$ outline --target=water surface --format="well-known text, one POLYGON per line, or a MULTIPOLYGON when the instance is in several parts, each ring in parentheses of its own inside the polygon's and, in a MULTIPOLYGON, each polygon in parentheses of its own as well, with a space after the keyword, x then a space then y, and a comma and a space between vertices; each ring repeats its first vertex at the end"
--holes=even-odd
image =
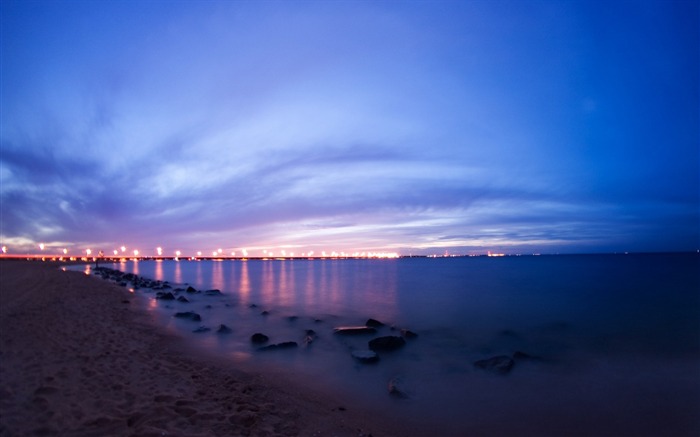
POLYGON ((426 433, 422 425, 447 434, 592 435, 694 435, 700 428, 700 257, 696 254, 660 254, 652 255, 589 255, 371 260, 127 261, 109 267, 155 279, 222 291, 223 297, 185 294, 191 303, 157 301, 152 290, 140 290, 165 328, 177 331, 198 347, 248 365, 268 367, 342 393, 381 412, 415 421, 417 433, 426 433), (370 317, 388 324, 376 335, 399 335, 399 328, 408 328, 420 335, 398 351, 380 354, 380 362, 374 365, 357 363, 350 355, 353 349, 366 349, 369 337, 344 338, 333 334, 333 327, 363 324, 370 317), (499 355, 511 356, 518 350, 536 358, 518 361, 508 375, 493 374, 474 367, 474 361, 499 355), (271 343, 298 341, 297 349, 261 352, 248 340, 255 331, 267 334, 271 343), (176 311, 194 310, 203 317, 200 323, 172 318, 176 311), (406 394, 405 398, 388 395, 390 381, 406 394), (220 323, 234 330, 228 335, 215 334, 220 323), (314 342, 304 345, 307 329, 315 331, 314 342), (213 329, 205 333, 191 332, 202 325, 213 329))

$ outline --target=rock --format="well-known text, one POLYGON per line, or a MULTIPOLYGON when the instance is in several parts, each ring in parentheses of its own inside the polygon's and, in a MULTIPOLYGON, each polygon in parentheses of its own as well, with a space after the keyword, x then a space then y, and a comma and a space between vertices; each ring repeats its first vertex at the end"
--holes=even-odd
POLYGON ((379 357, 377 353, 371 350, 354 350, 351 354, 353 358, 362 363, 375 363, 379 361, 379 357))
POLYGON ((505 374, 509 373, 512 369, 514 365, 514 360, 507 356, 503 355, 501 356, 495 356, 487 359, 481 360, 474 362, 474 365, 477 367, 493 373, 500 374, 505 374))
POLYGON ((262 311, 261 314, 261 315, 266 316, 270 314, 269 311, 265 310, 266 311, 262 311))
POLYGON ((211 330, 211 328, 205 326, 201 326, 191 332, 196 333, 203 333, 207 332, 211 330))
POLYGON ((310 330, 305 330, 305 336, 303 342, 305 346, 309 346, 310 344, 314 342, 317 337, 316 332, 312 330, 308 329, 310 330))
POLYGON ((269 339, 269 337, 261 333, 256 333, 251 336, 251 342, 259 344, 264 343, 266 343, 269 339))
POLYGON ((520 361, 540 361, 543 359, 542 358, 538 356, 534 356, 524 352, 520 351, 516 351, 512 356, 513 360, 520 361))
POLYGON ((400 332, 402 336, 409 339, 413 339, 418 337, 418 334, 414 332, 407 329, 401 329, 400 332))
POLYGON ((217 296, 222 295, 221 291, 217 289, 212 289, 211 290, 207 290, 203 293, 206 295, 209 296, 217 296))
POLYGON ((372 327, 362 326, 357 326, 355 327, 338 327, 334 329, 334 333, 340 335, 355 335, 372 334, 376 334, 376 329, 372 327))
POLYGON ((401 399, 409 398, 407 394, 400 386, 401 380, 397 377, 390 379, 388 386, 388 390, 390 395, 401 399))
POLYGON ((232 332, 232 329, 227 326, 223 324, 220 324, 219 328, 217 329, 217 333, 220 334, 227 334, 232 332))
POLYGON ((392 351, 400 348, 404 346, 406 342, 402 337, 394 336, 386 336, 373 339, 368 342, 369 348, 374 351, 392 351))
POLYGON ((189 287, 185 290, 187 293, 198 293, 198 290, 191 286, 187 286, 189 287))
POLYGON ((163 300, 174 300, 175 298, 175 296, 170 292, 160 292, 156 293, 156 299, 163 300))
POLYGON ((177 301, 184 303, 189 303, 189 300, 183 296, 179 296, 177 299, 177 301))
POLYGON ((287 317, 287 319, 289 322, 296 322, 294 321, 298 320, 298 316, 291 316, 287 317))
POLYGON ((367 320, 365 324, 368 327, 378 328, 384 326, 385 326, 385 324, 377 320, 371 318, 367 320))
POLYGON ((201 316, 198 314, 192 311, 188 311, 186 312, 181 312, 175 313, 174 317, 178 318, 182 318, 194 321, 201 321, 201 316))
POLYGON ((298 347, 298 346, 297 342, 291 341, 287 341, 289 342, 285 342, 274 344, 269 345, 258 348, 259 351, 264 351, 282 349, 287 349, 294 348, 298 347))

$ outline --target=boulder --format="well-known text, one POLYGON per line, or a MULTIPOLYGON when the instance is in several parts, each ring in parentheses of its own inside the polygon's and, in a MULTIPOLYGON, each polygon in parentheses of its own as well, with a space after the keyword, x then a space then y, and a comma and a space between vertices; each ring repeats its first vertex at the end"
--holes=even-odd
POLYGON ((189 300, 183 296, 179 296, 177 299, 177 301, 184 303, 189 303, 189 300))
POLYGON ((291 341, 287 341, 289 342, 285 342, 274 344, 269 345, 258 348, 259 351, 265 351, 283 349, 289 349, 298 347, 298 346, 297 342, 291 341))
POLYGON ((186 319, 194 321, 201 321, 201 316, 198 314, 192 311, 189 311, 185 312, 179 312, 175 313, 174 317, 186 319))
POLYGON ((513 360, 518 361, 543 361, 543 358, 538 356, 531 355, 527 353, 520 351, 516 351, 512 356, 513 360))
POLYGON ((374 351, 392 351, 400 348, 404 346, 406 342, 402 337, 394 336, 386 336, 373 339, 368 342, 369 348, 374 351))
POLYGON ((219 334, 227 334, 232 332, 232 329, 227 326, 223 324, 220 324, 220 325, 216 332, 219 334))
POLYGON ((191 332, 196 333, 203 333, 207 332, 211 330, 211 328, 205 326, 201 326, 191 332))
POLYGON ((375 363, 379 361, 379 357, 377 353, 371 350, 354 350, 351 354, 353 358, 362 363, 375 363))
POLYGON ((174 300, 175 298, 175 296, 170 292, 160 292, 156 293, 156 299, 163 300, 174 300))
POLYGON ((365 324, 368 327, 378 328, 384 326, 385 326, 385 324, 379 321, 372 318, 371 318, 367 320, 365 324))
POLYGON ((354 326, 352 327, 338 327, 334 329, 334 333, 338 335, 355 335, 374 334, 376 333, 376 329, 372 327, 364 326, 354 326))
POLYGON ((198 293, 198 290, 191 286, 187 286, 189 287, 185 290, 187 293, 198 293))
POLYGON ((514 361, 511 357, 503 355, 501 356, 495 356, 487 359, 481 360, 474 362, 474 365, 479 368, 483 369, 489 372, 497 374, 505 374, 509 373, 512 369, 514 365, 514 361))
POLYGON ((401 388, 401 380, 397 377, 393 377, 388 383, 388 391, 390 395, 402 399, 408 398, 408 394, 401 388))
POLYGON ((204 294, 208 296, 217 296, 222 295, 221 291, 217 289, 216 289, 205 290, 204 294))
POLYGON ((305 330, 305 336, 303 340, 304 345, 307 346, 314 342, 317 337, 316 332, 313 330, 307 329, 309 330, 305 330))
POLYGON ((265 343, 269 340, 269 337, 261 333, 256 333, 251 336, 251 342, 258 344, 265 343))
POLYGON ((408 339, 412 339, 418 337, 418 334, 414 332, 407 329, 401 329, 400 332, 402 336, 408 339))

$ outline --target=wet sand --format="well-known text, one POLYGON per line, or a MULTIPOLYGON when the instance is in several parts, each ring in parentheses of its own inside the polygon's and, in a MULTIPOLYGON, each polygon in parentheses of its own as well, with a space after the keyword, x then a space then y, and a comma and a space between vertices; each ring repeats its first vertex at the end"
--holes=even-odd
POLYGON ((217 358, 192 353, 180 338, 159 330, 148 312, 137 309, 136 296, 124 288, 72 271, 61 271, 59 263, 32 261, 0 260, 0 436, 44 435, 79 436, 247 436, 383 436, 416 434, 390 421, 317 387, 309 388, 274 375, 251 372, 217 358))

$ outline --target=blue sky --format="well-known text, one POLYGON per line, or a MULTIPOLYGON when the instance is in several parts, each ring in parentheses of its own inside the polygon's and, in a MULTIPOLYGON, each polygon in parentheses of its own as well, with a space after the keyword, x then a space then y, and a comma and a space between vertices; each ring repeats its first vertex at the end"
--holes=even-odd
POLYGON ((698 1, 433 1, 427 2, 46 1, 2 1, 0 153, 1 240, 11 253, 34 251, 42 241, 48 251, 78 253, 88 247, 109 251, 123 244, 147 254, 162 246, 166 253, 223 250, 278 251, 394 251, 402 253, 546 253, 696 250, 700 247, 699 13, 698 1))

